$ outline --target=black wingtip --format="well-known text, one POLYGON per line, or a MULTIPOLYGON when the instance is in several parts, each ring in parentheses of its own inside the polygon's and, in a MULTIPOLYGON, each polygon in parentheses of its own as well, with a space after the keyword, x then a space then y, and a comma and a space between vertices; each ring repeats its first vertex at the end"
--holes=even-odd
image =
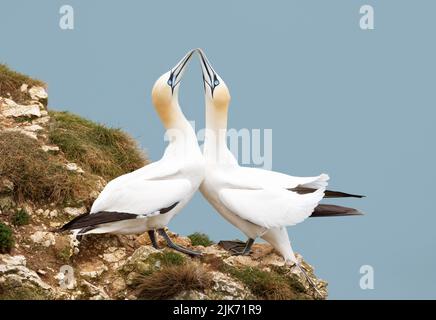
MULTIPOLYGON (((325 190, 324 194, 324 198, 350 198, 348 197, 355 198, 362 198, 366 197, 365 195, 361 195, 348 193, 339 191, 329 190, 325 190)), ((316 191, 318 189, 306 187, 300 185, 294 188, 288 188, 287 190, 291 191, 296 192, 299 194, 303 194, 312 193, 316 191)))

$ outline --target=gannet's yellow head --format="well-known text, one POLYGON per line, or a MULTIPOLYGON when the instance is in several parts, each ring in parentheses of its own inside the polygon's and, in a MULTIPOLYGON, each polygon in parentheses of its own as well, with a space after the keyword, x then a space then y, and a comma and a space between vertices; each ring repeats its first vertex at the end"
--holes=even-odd
POLYGON ((161 76, 159 78, 155 83, 152 90, 152 101, 165 127, 171 126, 174 114, 174 108, 178 108, 178 92, 183 75, 190 60, 195 50, 191 50, 173 68, 161 76))
POLYGON ((218 109, 227 109, 231 99, 230 93, 228 88, 222 78, 215 72, 203 51, 201 49, 197 49, 198 53, 199 53, 203 76, 203 80, 206 98, 211 100, 213 105, 218 109))

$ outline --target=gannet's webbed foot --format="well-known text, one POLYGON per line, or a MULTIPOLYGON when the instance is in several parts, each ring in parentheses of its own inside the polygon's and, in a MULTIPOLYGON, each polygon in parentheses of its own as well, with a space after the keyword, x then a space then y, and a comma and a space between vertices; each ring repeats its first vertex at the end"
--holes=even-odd
POLYGON ((187 254, 191 256, 198 256, 202 255, 202 253, 198 251, 191 250, 178 245, 173 242, 168 235, 164 229, 157 229, 158 233, 164 238, 167 243, 168 247, 169 247, 177 251, 187 254))
POLYGON ((309 284, 316 292, 321 298, 322 296, 322 295, 320 291, 318 289, 316 285, 309 276, 306 272, 301 266, 298 262, 295 262, 295 266, 302 272, 309 284))
POLYGON ((155 230, 149 230, 148 233, 152 246, 156 249, 159 250, 160 248, 156 239, 155 230))
POLYGON ((249 255, 251 251, 251 248, 254 242, 254 239, 248 238, 247 242, 237 241, 220 241, 219 244, 222 247, 226 250, 230 252, 234 255, 249 255))

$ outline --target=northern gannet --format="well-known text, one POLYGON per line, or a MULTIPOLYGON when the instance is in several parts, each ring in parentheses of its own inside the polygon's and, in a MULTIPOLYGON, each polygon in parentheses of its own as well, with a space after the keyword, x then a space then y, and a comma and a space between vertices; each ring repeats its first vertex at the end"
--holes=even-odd
MULTIPOLYGON (((272 245, 283 257, 286 264, 295 264, 306 277, 310 284, 316 287, 299 264, 291 246, 286 227, 299 223, 311 216, 355 215, 360 213, 355 209, 331 205, 318 205, 323 197, 362 197, 362 196, 327 190, 327 182, 329 178, 327 174, 311 177, 296 177, 277 172, 254 168, 240 166, 235 158, 228 148, 226 143, 228 106, 230 101, 230 93, 222 78, 217 74, 202 51, 198 50, 202 67, 205 96, 206 129, 203 154, 206 162, 205 178, 200 187, 201 193, 224 218, 243 232, 248 238, 247 243, 234 242, 232 249, 234 254, 243 255, 249 254, 252 245, 256 238, 260 237, 272 245)), ((225 243, 232 244, 231 240, 225 243)))
POLYGON ((78 235, 102 233, 125 234, 138 234, 148 231, 153 247, 158 248, 155 236, 155 229, 164 237, 169 247, 191 255, 195 255, 200 253, 179 246, 173 243, 164 229, 171 219, 186 205, 198 188, 204 176, 204 160, 194 130, 183 114, 178 101, 179 85, 186 67, 194 52, 192 49, 174 68, 164 74, 155 82, 152 92, 152 100, 156 110, 165 128, 169 143, 162 158, 158 161, 145 166, 137 170, 114 179, 108 183, 93 204, 90 213, 78 217, 63 226, 60 230, 78 230, 78 235))

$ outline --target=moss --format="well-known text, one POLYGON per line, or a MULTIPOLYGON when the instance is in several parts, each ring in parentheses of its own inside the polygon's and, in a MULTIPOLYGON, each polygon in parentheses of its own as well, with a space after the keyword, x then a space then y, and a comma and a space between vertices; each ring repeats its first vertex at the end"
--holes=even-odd
POLYGON ((6 253, 10 252, 10 251, 14 245, 13 233, 10 227, 1 222, 0 223, 0 253, 6 253))
POLYGON ((13 196, 17 202, 21 202, 25 200, 29 200, 36 203, 44 203, 51 202, 57 204, 69 204, 79 199, 87 199, 95 184, 95 178, 88 174, 79 174, 67 171, 64 165, 65 160, 59 156, 49 154, 41 150, 38 142, 18 132, 0 132, 0 148, 2 155, 0 158, 0 171, 4 177, 12 181, 15 187, 13 191, 13 196))
POLYGON ((68 263, 70 260, 72 252, 70 247, 65 247, 63 248, 57 252, 56 253, 57 257, 65 263, 68 263))
POLYGON ((203 233, 196 232, 188 236, 188 237, 191 241, 191 243, 193 246, 197 246, 199 245, 207 247, 215 243, 209 239, 208 235, 207 235, 203 233))
POLYGON ((0 283, 0 300, 46 300, 51 298, 50 293, 41 288, 37 287, 24 285, 18 287, 16 281, 6 278, 5 282, 0 283))
POLYGON ((19 226, 26 225, 28 224, 30 220, 30 216, 27 211, 23 209, 19 209, 13 216, 12 218, 12 222, 15 226, 19 226))
POLYGON ((186 258, 180 254, 173 251, 167 250, 163 250, 165 251, 150 254, 148 258, 147 259, 147 263, 154 265, 158 262, 159 262, 161 267, 176 266, 180 266, 185 264, 186 262, 186 258))
POLYGON ((253 294, 262 299, 273 300, 284 300, 307 299, 309 297, 301 291, 302 287, 298 287, 294 281, 289 277, 274 271, 264 271, 258 268, 252 267, 237 268, 228 265, 224 265, 222 270, 245 284, 250 289, 253 294))
POLYGON ((22 103, 31 98, 25 93, 21 92, 20 88, 23 83, 29 84, 29 87, 34 86, 39 86, 46 87, 45 83, 39 80, 31 78, 25 75, 11 70, 8 66, 4 64, 0 64, 0 96, 4 97, 8 97, 10 95, 11 99, 18 103, 22 103))
POLYGON ((67 112, 52 112, 49 113, 52 118, 52 124, 50 128, 49 135, 50 142, 59 146, 62 151, 69 160, 78 164, 84 169, 101 176, 108 180, 112 179, 118 176, 135 170, 145 165, 147 161, 144 155, 139 149, 134 140, 120 130, 106 127, 106 126, 92 122, 67 112))

